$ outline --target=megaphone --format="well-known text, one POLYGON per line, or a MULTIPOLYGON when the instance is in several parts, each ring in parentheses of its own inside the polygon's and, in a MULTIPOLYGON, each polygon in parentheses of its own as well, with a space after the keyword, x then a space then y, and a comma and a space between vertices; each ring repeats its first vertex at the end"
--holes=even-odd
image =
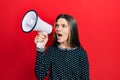
MULTIPOLYGON (((47 34, 50 34, 52 31, 52 25, 49 24, 44 21, 38 17, 37 12, 34 10, 28 10, 30 11, 26 12, 22 20, 22 28, 23 32, 28 33, 32 31, 41 31, 47 34)), ((39 41, 37 44, 37 47, 40 47, 41 43, 39 41)))
POLYGON ((52 25, 49 24, 44 21, 38 17, 37 12, 34 10, 30 10, 26 13, 25 14, 22 21, 22 30, 25 32, 37 31, 41 31, 46 33, 49 34, 52 32, 52 25))

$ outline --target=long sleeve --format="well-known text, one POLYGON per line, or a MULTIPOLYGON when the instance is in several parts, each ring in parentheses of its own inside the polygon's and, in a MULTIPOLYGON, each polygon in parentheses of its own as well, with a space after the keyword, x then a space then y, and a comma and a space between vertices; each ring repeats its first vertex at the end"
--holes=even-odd
POLYGON ((45 53, 43 51, 39 51, 37 48, 36 60, 35 69, 35 73, 38 80, 43 80, 46 75, 47 75, 49 67, 50 67, 50 54, 48 51, 45 56, 45 53))
POLYGON ((49 68, 50 70, 49 80, 89 80, 89 65, 87 56, 86 52, 82 49, 78 47, 73 49, 62 49, 55 46, 52 46, 50 47, 46 50, 46 54, 45 55, 44 50, 37 50, 36 60, 36 64, 35 69, 36 76, 38 79, 39 80, 43 80, 46 75, 47 75, 49 68))
POLYGON ((82 80, 89 80, 89 64, 87 55, 85 51, 83 49, 82 51, 82 57, 81 62, 82 66, 82 70, 81 74, 82 80))

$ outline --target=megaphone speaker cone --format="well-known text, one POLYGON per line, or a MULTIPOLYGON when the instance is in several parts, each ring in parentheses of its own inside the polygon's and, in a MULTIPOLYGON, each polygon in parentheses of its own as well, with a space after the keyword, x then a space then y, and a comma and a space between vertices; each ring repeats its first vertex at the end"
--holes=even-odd
POLYGON ((31 32, 35 27, 37 23, 38 18, 37 15, 36 11, 32 10, 29 10, 24 16, 22 22, 22 30, 25 32, 31 32))

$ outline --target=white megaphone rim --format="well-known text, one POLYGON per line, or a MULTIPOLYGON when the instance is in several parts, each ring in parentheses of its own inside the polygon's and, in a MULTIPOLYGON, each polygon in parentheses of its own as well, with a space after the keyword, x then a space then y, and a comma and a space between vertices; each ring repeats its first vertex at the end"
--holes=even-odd
POLYGON ((35 27, 37 23, 38 20, 37 13, 35 10, 30 10, 26 12, 22 19, 22 31, 28 33, 32 31, 35 27), (34 26, 30 29, 32 30, 26 31, 23 29, 23 21, 27 14, 31 13, 29 12, 34 12, 36 17, 36 20, 34 26))

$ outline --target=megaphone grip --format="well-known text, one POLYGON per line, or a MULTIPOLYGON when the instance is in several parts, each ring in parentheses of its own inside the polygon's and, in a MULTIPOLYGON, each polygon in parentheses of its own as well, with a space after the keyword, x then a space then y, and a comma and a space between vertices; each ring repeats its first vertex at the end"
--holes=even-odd
MULTIPOLYGON (((46 43, 47 42, 43 43, 45 42, 37 42, 36 46, 37 48, 41 48, 45 47, 46 43)), ((46 36, 48 34, 44 32, 43 32, 46 36)))
POLYGON ((42 42, 37 42, 37 46, 36 44, 37 48, 41 48, 42 46, 42 42))

